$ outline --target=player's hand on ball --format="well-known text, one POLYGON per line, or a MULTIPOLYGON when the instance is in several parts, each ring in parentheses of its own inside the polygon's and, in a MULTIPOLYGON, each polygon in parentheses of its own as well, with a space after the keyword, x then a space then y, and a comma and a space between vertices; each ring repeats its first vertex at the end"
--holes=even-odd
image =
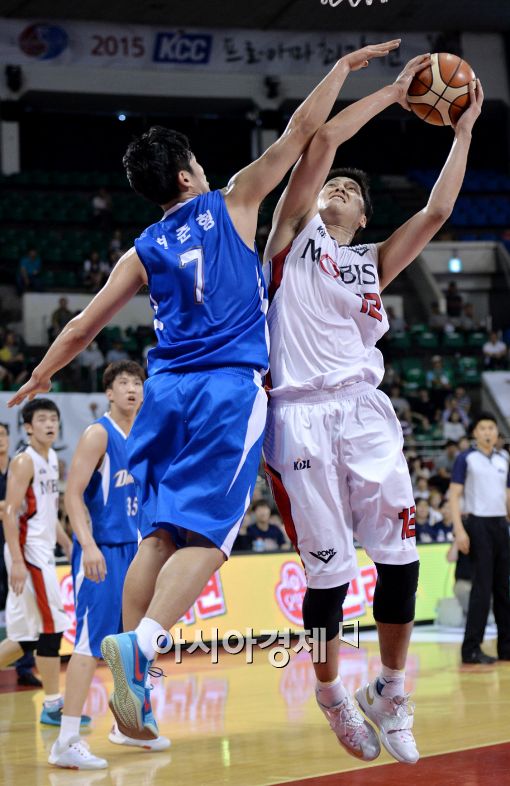
POLYGON ((83 547, 83 561, 85 577, 96 583, 98 583, 104 580, 107 572, 105 560, 102 553, 95 543, 83 547))
POLYGON ((484 97, 484 95, 481 83, 478 78, 476 81, 476 88, 471 82, 469 85, 470 104, 460 117, 454 127, 456 134, 460 131, 466 131, 470 133, 474 124, 480 115, 484 97))
POLYGON ((356 71, 368 66, 371 59, 385 56, 390 52, 399 47, 401 39, 395 39, 384 43, 371 45, 362 48, 346 55, 342 58, 347 64, 351 71, 356 71))
POLYGON ((464 530, 455 535, 455 542, 460 552, 464 554, 469 554, 470 546, 470 539, 466 531, 464 530))
POLYGON ((26 397, 30 401, 39 393, 46 393, 50 391, 51 387, 51 378, 42 378, 37 374, 33 373, 29 380, 24 384, 8 402, 7 406, 11 407, 22 403, 26 397))
POLYGON ((415 57, 408 62, 393 84, 396 90, 397 95, 396 100, 404 109, 411 111, 407 98, 407 93, 410 85, 415 75, 431 64, 431 57, 429 52, 415 57))
POLYGON ((16 561, 12 563, 9 582, 12 589, 15 595, 21 595, 23 591, 28 574, 25 564, 21 561, 16 561))

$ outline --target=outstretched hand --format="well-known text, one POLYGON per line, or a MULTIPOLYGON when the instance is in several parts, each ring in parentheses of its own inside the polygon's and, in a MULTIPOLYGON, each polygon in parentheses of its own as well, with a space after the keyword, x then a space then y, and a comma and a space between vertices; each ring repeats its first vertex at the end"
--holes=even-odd
POLYGON ((480 115, 484 97, 482 86, 480 80, 476 78, 476 87, 471 81, 469 84, 469 89, 470 103, 468 107, 462 114, 457 122, 454 126, 455 132, 464 131, 471 133, 474 124, 480 115))
POLYGON ((365 68, 369 65, 369 61, 374 58, 386 56, 390 52, 398 48, 402 39, 395 39, 379 44, 369 45, 346 55, 342 59, 348 64, 350 71, 356 71, 365 68))
POLYGON ((431 58, 430 53, 417 56, 409 61, 393 83, 397 93, 397 101, 404 109, 411 111, 407 98, 407 93, 411 83, 415 75, 431 64, 431 58))
POLYGON ((6 406, 11 407, 21 404, 27 397, 30 402, 38 393, 47 393, 51 388, 51 382, 50 378, 44 379, 33 373, 29 380, 22 386, 8 402, 6 406))

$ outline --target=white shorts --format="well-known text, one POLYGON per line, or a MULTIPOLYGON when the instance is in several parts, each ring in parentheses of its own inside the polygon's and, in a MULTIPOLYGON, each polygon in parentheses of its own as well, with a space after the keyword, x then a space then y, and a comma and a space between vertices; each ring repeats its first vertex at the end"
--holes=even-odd
POLYGON ((385 564, 406 564, 419 560, 416 548, 413 491, 403 449, 402 430, 389 399, 383 392, 366 383, 358 383, 336 391, 315 391, 300 394, 299 400, 270 402, 264 446, 266 466, 274 495, 288 534, 300 556, 311 588, 324 589, 346 584, 357 575, 357 563, 353 537, 362 546, 373 561, 385 564))
MULTIPOLYGON (((7 638, 13 641, 36 641, 41 633, 58 633, 67 630, 72 623, 64 610, 58 580, 52 555, 46 555, 46 559, 42 558, 43 552, 26 543, 23 549, 27 569, 29 573, 22 594, 16 595, 10 588, 7 597, 5 614, 7 638)), ((12 562, 7 544, 4 550, 6 567, 9 578, 12 562)))

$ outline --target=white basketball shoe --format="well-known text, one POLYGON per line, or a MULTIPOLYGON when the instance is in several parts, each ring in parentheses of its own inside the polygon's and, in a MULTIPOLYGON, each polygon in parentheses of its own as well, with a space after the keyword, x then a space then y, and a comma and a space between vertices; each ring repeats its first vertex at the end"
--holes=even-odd
POLYGON ((366 722, 352 700, 351 696, 347 696, 339 703, 331 707, 326 707, 316 698, 320 708, 329 722, 331 728, 340 743, 348 753, 357 758, 366 761, 373 761, 380 753, 380 746, 378 737, 371 725, 366 722))
POLYGON ((155 739, 137 739, 129 737, 120 732, 116 723, 112 727, 112 728, 107 738, 114 744, 138 747, 148 751, 162 751, 166 750, 170 747, 171 743, 170 739, 163 736, 159 736, 155 739))
POLYGON ((382 744, 391 755, 398 761, 409 764, 415 764, 419 759, 419 754, 412 731, 414 716, 414 705, 409 699, 409 695, 390 697, 381 696, 376 690, 374 681, 358 689, 355 693, 356 700, 366 716, 377 726, 382 744))
POLYGON ((107 768, 108 764, 106 760, 95 756, 91 753, 88 744, 83 740, 76 736, 71 738, 64 746, 60 744, 58 738, 53 745, 48 760, 50 764, 60 767, 78 770, 95 770, 107 768))

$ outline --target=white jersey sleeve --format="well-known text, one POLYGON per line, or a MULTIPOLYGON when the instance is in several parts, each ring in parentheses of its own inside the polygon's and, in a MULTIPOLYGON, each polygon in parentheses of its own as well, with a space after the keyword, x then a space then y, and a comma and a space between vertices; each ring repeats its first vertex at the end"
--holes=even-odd
POLYGON ((335 389, 347 384, 364 381, 378 387, 384 374, 383 358, 375 343, 388 331, 389 325, 381 299, 378 272, 378 253, 376 245, 340 246, 328 233, 318 213, 297 236, 290 246, 274 257, 265 267, 270 303, 269 307, 271 398, 295 397, 302 391, 335 389))

